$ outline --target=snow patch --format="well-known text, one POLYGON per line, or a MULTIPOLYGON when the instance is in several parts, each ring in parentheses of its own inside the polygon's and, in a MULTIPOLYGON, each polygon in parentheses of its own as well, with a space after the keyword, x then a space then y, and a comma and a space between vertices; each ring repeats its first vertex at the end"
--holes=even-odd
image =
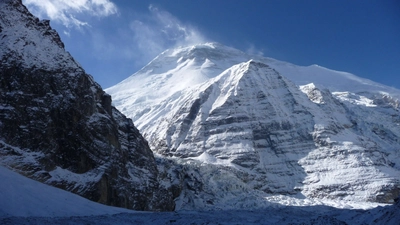
POLYGON ((316 88, 316 86, 312 83, 309 84, 300 86, 299 87, 299 88, 302 92, 306 94, 311 101, 317 104, 324 104, 323 96, 320 90, 316 88))
POLYGON ((364 106, 369 107, 375 107, 378 105, 375 105, 373 100, 361 95, 359 95, 349 92, 332 92, 332 94, 340 100, 346 102, 348 102, 352 104, 364 106))

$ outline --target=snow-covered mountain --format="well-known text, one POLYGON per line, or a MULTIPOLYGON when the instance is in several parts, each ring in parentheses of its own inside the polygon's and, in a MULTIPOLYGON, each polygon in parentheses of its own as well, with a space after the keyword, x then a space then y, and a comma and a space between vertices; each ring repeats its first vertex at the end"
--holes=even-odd
POLYGON ((105 90, 112 96, 114 105, 126 115, 131 118, 147 140, 152 150, 158 154, 160 177, 167 188, 175 190, 179 196, 176 200, 177 209, 238 208, 255 208, 264 206, 278 195, 292 196, 296 199, 312 199, 390 203, 400 196, 400 91, 348 73, 331 70, 315 65, 304 67, 268 58, 246 54, 238 50, 215 43, 208 43, 166 50, 142 69, 120 83, 105 90))
POLYGON ((333 71, 317 66, 301 67, 271 59, 248 55, 237 50, 214 43, 167 50, 139 72, 107 91, 113 94, 117 106, 130 115, 148 138, 156 156, 131 121, 111 105, 111 99, 66 51, 56 31, 52 30, 48 21, 41 21, 29 13, 20 0, 1 0, 0 5, 0 181, 0 224, 243 224, 398 224, 400 202, 382 207, 377 202, 390 203, 399 196, 399 91, 345 73, 333 71), (111 205, 141 210, 222 209, 226 211, 185 211, 145 213, 102 205, 86 199, 111 205))
POLYGON ((157 179, 158 172, 154 156, 147 143, 130 120, 111 105, 111 98, 81 67, 64 48, 59 36, 49 25, 49 21, 39 19, 33 16, 19 0, 1 0, 0 5, 0 165, 5 165, 28 177, 78 194, 91 200, 105 204, 141 210, 171 210, 175 206, 168 192, 161 188, 157 179))
POLYGON ((331 70, 317 65, 313 65, 305 67, 299 66, 269 58, 262 57, 255 55, 250 55, 235 49, 216 43, 206 43, 193 46, 170 49, 163 52, 142 69, 113 87, 108 88, 106 91, 112 94, 113 98, 113 104, 122 109, 124 114, 132 118, 141 125, 143 119, 141 114, 149 109, 148 103, 157 104, 176 93, 187 88, 204 82, 211 78, 215 77, 232 66, 252 59, 267 64, 274 69, 297 85, 306 85, 312 83, 323 89, 328 89, 332 92, 346 92, 344 93, 336 93, 344 95, 349 91, 353 92, 349 94, 349 101, 352 97, 355 99, 363 97, 355 94, 364 92, 385 98, 400 99, 400 91, 396 89, 365 79, 356 76, 349 73, 331 70))

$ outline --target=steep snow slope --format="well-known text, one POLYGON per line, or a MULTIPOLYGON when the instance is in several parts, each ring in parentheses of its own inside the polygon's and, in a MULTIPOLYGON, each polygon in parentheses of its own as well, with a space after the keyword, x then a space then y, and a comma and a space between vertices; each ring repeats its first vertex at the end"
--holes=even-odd
POLYGON ((309 133, 312 129, 312 117, 301 105, 296 106, 298 92, 293 94, 295 87, 272 69, 264 64, 251 61, 235 66, 189 93, 182 93, 181 97, 176 101, 168 99, 153 112, 171 108, 170 114, 151 123, 146 124, 143 128, 146 132, 147 138, 156 151, 164 155, 171 155, 185 158, 190 157, 213 158, 226 164, 236 166, 244 171, 252 171, 247 174, 247 185, 269 193, 292 193, 295 187, 300 184, 304 175, 301 168, 296 165, 297 160, 305 156, 308 150, 314 148, 313 141, 309 133), (286 143, 286 149, 279 147, 279 143, 286 143), (286 152, 287 149, 297 149, 294 151, 286 152), (170 103, 178 107, 169 107, 170 103), (278 99, 282 96, 286 99, 278 99))
POLYGON ((237 50, 213 43, 167 50, 138 72, 119 84, 106 90, 113 96, 115 106, 132 118, 147 139, 153 150, 172 162, 159 165, 159 171, 165 171, 165 185, 176 182, 173 186, 182 192, 177 200, 177 208, 213 208, 225 205, 234 208, 249 207, 252 201, 256 208, 264 205, 265 194, 287 194, 319 199, 336 199, 350 201, 392 202, 400 194, 400 140, 399 91, 349 74, 330 70, 317 66, 301 67, 271 59, 250 56, 237 50), (221 186, 225 193, 220 194, 221 186))
POLYGON ((188 87, 205 82, 209 79, 216 76, 226 69, 233 65, 243 61, 248 61, 248 57, 238 50, 213 43, 207 43, 207 44, 167 50, 158 56, 142 69, 117 85, 106 90, 109 93, 113 95, 114 104, 123 110, 123 113, 137 121, 142 115, 150 110, 149 105, 158 104, 165 99, 171 96, 178 96, 180 91, 188 87))
POLYGON ((318 65, 304 66, 299 66, 295 65, 285 62, 275 60, 270 63, 271 67, 275 68, 280 73, 297 84, 302 85, 313 83, 321 87, 326 88, 332 92, 343 91, 351 91, 355 93, 369 92, 374 93, 387 93, 396 98, 400 98, 400 91, 394 88, 380 84, 364 78, 358 77, 350 73, 339 71, 332 70, 318 65))
POLYGON ((112 214, 126 212, 130 212, 129 210, 120 208, 110 207, 90 201, 84 198, 66 191, 49 186, 27 178, 0 165, 0 176, 3 184, 0 187, 0 217, 20 216, 25 217, 60 217, 97 215, 106 214, 112 214))

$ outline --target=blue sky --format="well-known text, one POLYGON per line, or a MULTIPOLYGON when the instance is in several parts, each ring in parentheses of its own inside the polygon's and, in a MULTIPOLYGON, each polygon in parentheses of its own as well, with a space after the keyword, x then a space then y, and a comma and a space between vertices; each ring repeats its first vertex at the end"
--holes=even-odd
POLYGON ((165 49, 181 45, 187 45, 199 42, 215 41, 251 53, 262 55, 304 66, 316 64, 332 69, 349 72, 362 77, 400 89, 400 0, 354 0, 350 1, 338 0, 205 0, 156 0, 152 1, 144 0, 78 0, 74 1, 52 0, 23 0, 33 14, 43 19, 50 19, 52 27, 58 31, 68 50, 96 80, 104 88, 114 85, 137 71, 165 49))

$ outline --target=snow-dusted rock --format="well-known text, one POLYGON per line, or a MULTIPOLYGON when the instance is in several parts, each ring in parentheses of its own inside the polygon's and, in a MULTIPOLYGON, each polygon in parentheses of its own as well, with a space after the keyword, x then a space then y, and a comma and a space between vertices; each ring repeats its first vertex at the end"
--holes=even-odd
POLYGON ((170 210, 175 207, 170 196, 164 193, 157 180, 158 173, 154 157, 148 145, 132 122, 111 105, 111 96, 105 93, 66 51, 56 31, 51 29, 48 21, 41 21, 28 12, 19 0, 1 0, 0 6, 0 162, 31 178, 78 194, 91 200, 110 205, 143 210, 170 210))

